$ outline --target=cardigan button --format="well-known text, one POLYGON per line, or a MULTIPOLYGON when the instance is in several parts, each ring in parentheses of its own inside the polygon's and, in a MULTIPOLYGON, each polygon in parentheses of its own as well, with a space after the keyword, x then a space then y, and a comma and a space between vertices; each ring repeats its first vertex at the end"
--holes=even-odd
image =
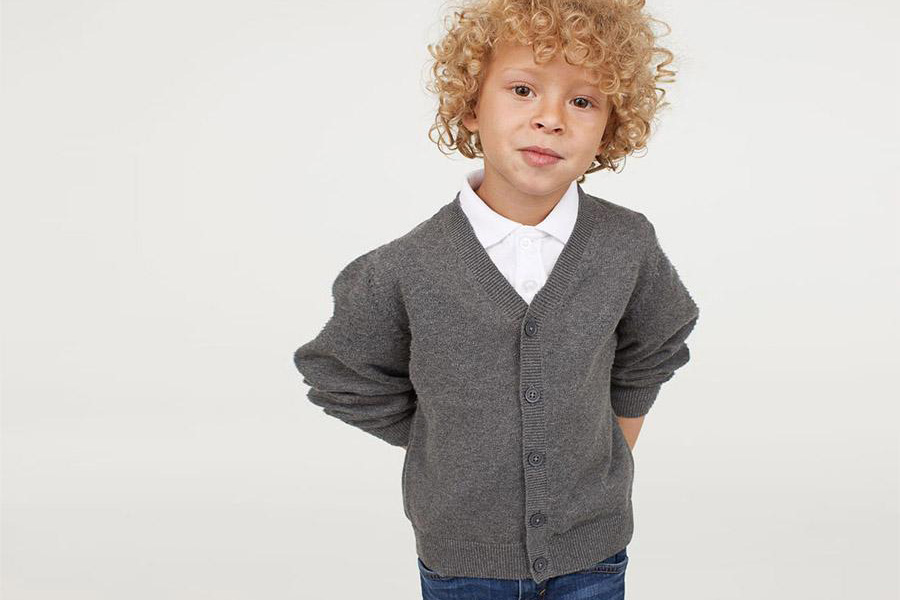
POLYGON ((529 385, 524 394, 524 396, 527 401, 532 403, 537 402, 540 397, 540 393, 535 385, 529 385))
POLYGON ((525 323, 525 331, 526 335, 530 337, 535 335, 537 331, 537 322, 533 319, 528 319, 525 323))
POLYGON ((537 527, 541 526, 546 522, 546 518, 544 514, 540 512, 535 512, 537 513, 532 514, 529 520, 529 522, 532 526, 537 527))
POLYGON ((533 561, 532 565, 535 571, 539 572, 544 570, 547 565, 547 559, 543 557, 539 557, 533 561))
POLYGON ((544 461, 544 454, 540 452, 531 452, 528 456, 528 463, 534 466, 540 466, 544 461))

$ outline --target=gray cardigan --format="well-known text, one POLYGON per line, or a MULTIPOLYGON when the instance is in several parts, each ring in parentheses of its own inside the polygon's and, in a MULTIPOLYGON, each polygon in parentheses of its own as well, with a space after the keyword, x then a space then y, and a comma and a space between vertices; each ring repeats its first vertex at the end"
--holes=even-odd
POLYGON ((574 229, 544 285, 529 305, 503 276, 479 242, 456 197, 404 235, 355 258, 340 271, 333 284, 334 312, 316 337, 295 350, 294 362, 309 387, 308 399, 327 414, 396 446, 408 446, 401 475, 404 511, 413 528, 418 556, 439 575, 543 580, 585 568, 623 549, 633 534, 632 488, 635 461, 615 416, 636 417, 648 413, 663 383, 690 360, 686 339, 698 320, 698 308, 658 242, 654 227, 643 214, 588 194, 578 185, 579 209, 574 229))

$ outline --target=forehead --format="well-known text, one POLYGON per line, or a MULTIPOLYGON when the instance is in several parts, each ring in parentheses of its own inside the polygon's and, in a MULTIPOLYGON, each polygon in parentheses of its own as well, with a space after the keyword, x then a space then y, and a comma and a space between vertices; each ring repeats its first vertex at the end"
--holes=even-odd
POLYGON ((494 47, 490 62, 490 70, 497 76, 505 76, 526 75, 536 77, 549 76, 567 78, 586 85, 597 85, 600 80, 599 76, 585 67, 568 64, 561 52, 556 54, 551 61, 540 64, 535 62, 532 47, 525 45, 505 41, 494 47))

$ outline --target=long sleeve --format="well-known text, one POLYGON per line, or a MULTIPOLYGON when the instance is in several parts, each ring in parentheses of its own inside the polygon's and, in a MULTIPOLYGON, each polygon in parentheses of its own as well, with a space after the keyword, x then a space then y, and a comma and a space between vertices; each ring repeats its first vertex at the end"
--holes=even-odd
POLYGON ((294 351, 294 364, 303 376, 303 382, 310 386, 307 396, 312 403, 323 408, 326 413, 396 446, 407 445, 412 416, 416 408, 416 394, 409 378, 410 337, 408 320, 397 285, 378 262, 378 248, 355 259, 342 269, 332 285, 333 313, 319 335, 294 351))
POLYGON ((662 384, 673 377, 675 371, 689 361, 690 355, 686 340, 698 320, 699 310, 660 245, 653 225, 646 221, 650 231, 650 241, 640 266, 633 294, 617 327, 618 342, 611 372, 611 402, 615 415, 623 417, 639 417, 648 413, 658 394, 662 384))

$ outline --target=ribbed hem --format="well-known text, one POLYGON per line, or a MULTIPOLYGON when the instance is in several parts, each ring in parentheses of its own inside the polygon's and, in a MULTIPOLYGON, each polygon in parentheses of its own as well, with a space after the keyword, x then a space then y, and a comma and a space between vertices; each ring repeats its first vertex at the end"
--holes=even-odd
POLYGON ((625 417, 638 417, 646 415, 651 408, 661 388, 661 384, 648 387, 624 387, 613 384, 611 387, 611 393, 610 397, 613 410, 616 416, 625 417))
MULTIPOLYGON (((413 526, 417 553, 421 560, 440 575, 466 577, 482 577, 508 579, 528 579, 533 577, 524 543, 490 543, 433 537, 413 526)), ((550 536, 548 544, 548 566, 535 581, 539 583, 547 579, 584 569, 620 551, 630 543, 633 532, 633 512, 630 501, 623 512, 581 525, 563 533, 550 536)))

